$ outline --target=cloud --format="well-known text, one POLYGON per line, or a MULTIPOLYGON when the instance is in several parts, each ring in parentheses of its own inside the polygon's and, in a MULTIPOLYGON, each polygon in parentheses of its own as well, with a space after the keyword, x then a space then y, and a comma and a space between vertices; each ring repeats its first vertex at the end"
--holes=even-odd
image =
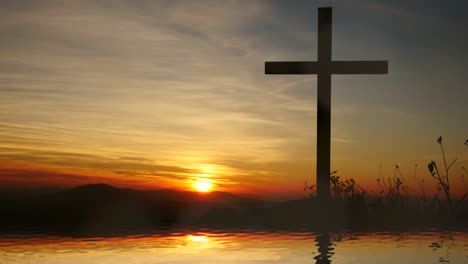
POLYGON ((339 138, 332 138, 331 141, 333 142, 344 143, 348 143, 353 141, 349 139, 339 138))
POLYGON ((140 175, 155 177, 163 177, 182 180, 187 178, 186 174, 192 174, 198 172, 188 168, 156 164, 147 159, 136 157, 117 157, 115 158, 89 154, 53 151, 46 151, 26 149, 10 148, 0 148, 0 159, 6 161, 23 162, 27 164, 31 164, 38 163, 42 165, 58 166, 73 170, 90 170, 107 174, 111 173, 124 174, 129 177, 136 177, 140 175))
MULTIPOLYGON (((294 5, 281 1, 122 1, 103 2, 89 1, 70 2, 2 1, 0 11, 0 132, 2 138, 0 159, 94 170, 114 174, 119 177, 178 181, 195 177, 203 164, 218 164, 224 171, 214 176, 221 185, 262 182, 270 176, 278 181, 286 176, 298 179, 313 169, 315 151, 316 93, 316 76, 264 76, 264 60, 316 60, 316 7, 323 2, 299 1, 294 5)), ((391 19, 396 15, 408 18, 416 14, 398 5, 387 6, 365 1, 356 7, 346 3, 335 3, 340 8, 349 5, 349 12, 337 18, 338 35, 334 46, 335 54, 380 56, 391 61, 393 77, 373 82, 365 77, 334 77, 333 97, 334 139, 344 143, 347 139, 360 140, 359 135, 378 142, 374 126, 367 124, 366 112, 375 120, 378 113, 379 124, 394 123, 393 118, 403 119, 416 109, 428 109, 413 102, 421 100, 421 91, 436 90, 432 79, 427 77, 427 86, 407 81, 399 73, 407 68, 426 69, 414 62, 410 51, 402 53, 399 47, 425 42, 431 44, 427 39, 420 41, 417 34, 396 34, 397 30, 424 32, 416 24, 405 24, 391 19), (376 10, 379 18, 372 17, 362 26, 342 22, 362 13, 364 9, 376 10), (408 104, 395 104, 404 99, 408 104), (356 31, 363 37, 355 39, 356 31), (375 45, 367 45, 369 38, 375 45), (412 90, 414 94, 402 96, 412 90)), ((422 56, 424 49, 418 49, 422 58, 432 58, 434 46, 429 46, 430 56, 422 56)), ((460 64, 454 64, 451 69, 463 69, 460 64)), ((461 100, 459 88, 455 100, 461 100)), ((467 131, 462 127, 456 131, 467 131)))

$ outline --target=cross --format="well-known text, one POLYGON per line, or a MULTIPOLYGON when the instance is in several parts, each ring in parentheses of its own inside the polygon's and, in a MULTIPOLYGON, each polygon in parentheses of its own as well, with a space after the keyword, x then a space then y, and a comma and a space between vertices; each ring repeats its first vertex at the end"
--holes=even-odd
POLYGON ((317 61, 287 61, 265 62, 265 74, 316 74, 318 91, 317 95, 317 162, 316 166, 317 188, 317 198, 322 201, 328 201, 330 194, 330 135, 331 127, 330 123, 331 117, 331 74, 388 74, 388 61, 332 61, 332 7, 318 8, 318 46, 317 61))

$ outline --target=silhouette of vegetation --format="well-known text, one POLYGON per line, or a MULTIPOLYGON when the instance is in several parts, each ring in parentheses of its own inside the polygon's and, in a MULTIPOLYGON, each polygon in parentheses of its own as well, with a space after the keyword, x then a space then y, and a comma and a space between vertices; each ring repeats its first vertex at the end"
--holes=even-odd
MULTIPOLYGON (((348 210, 347 219, 364 215, 370 222, 379 224, 385 222, 396 225, 413 222, 422 224, 427 222, 444 223, 468 219, 468 206, 466 202, 468 195, 468 187, 465 181, 465 177, 468 173, 465 167, 461 167, 462 172, 460 178, 465 194, 458 198, 454 199, 451 187, 452 182, 451 173, 458 158, 454 159, 448 163, 442 137, 438 137, 436 141, 440 147, 443 166, 438 166, 437 162, 433 160, 429 161, 428 168, 430 177, 436 180, 437 190, 432 199, 428 200, 424 178, 417 175, 418 165, 414 165, 412 178, 416 182, 416 186, 419 190, 419 197, 415 192, 411 192, 408 184, 399 165, 394 165, 393 177, 383 178, 380 165, 377 181, 377 192, 373 194, 365 190, 353 179, 345 179, 337 175, 337 171, 333 171, 330 175, 330 193, 335 204, 340 203, 348 210), (441 191, 445 199, 438 198, 441 191)), ((308 186, 306 181, 304 189, 312 199, 316 199, 315 185, 308 186)), ((468 147, 468 140, 463 144, 468 147)))
POLYGON ((450 208, 452 208, 452 199, 450 193, 450 189, 449 172, 452 167, 457 160, 457 158, 456 158, 448 165, 447 166, 447 161, 442 141, 442 136, 441 136, 437 139, 437 143, 440 145, 443 162, 444 168, 443 166, 444 171, 440 172, 439 168, 436 163, 433 159, 428 165, 428 169, 430 173, 431 177, 432 177, 437 180, 438 184, 438 189, 443 191, 445 195, 447 201, 450 208))

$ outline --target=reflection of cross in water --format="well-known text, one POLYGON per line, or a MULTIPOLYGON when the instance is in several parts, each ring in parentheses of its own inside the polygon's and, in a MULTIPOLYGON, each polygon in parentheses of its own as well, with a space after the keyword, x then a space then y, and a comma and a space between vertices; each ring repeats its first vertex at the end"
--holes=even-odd
POLYGON ((327 201, 330 195, 330 122, 331 100, 331 74, 388 74, 388 65, 387 61, 332 61, 332 8, 319 8, 318 19, 318 61, 265 62, 265 74, 317 74, 318 99, 317 100, 317 194, 318 198, 323 201, 327 201))
POLYGON ((334 253, 331 251, 335 248, 331 247, 331 243, 330 236, 328 232, 323 232, 318 234, 317 235, 315 241, 317 242, 318 252, 319 254, 313 258, 316 260, 316 264, 330 264, 331 262, 330 258, 334 253))

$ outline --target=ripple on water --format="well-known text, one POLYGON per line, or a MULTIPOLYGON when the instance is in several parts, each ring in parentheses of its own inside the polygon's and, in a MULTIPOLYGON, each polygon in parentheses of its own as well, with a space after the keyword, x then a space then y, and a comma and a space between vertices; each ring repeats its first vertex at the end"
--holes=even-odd
POLYGON ((338 233, 276 232, 240 230, 236 232, 228 232, 221 230, 201 229, 203 230, 179 230, 112 237, 68 237, 48 235, 24 235, 0 237, 0 264, 19 263, 147 263, 224 263, 257 263, 261 262, 276 263, 325 263, 330 260, 334 263, 427 263, 441 262, 464 263, 468 260, 468 236, 466 232, 443 232, 439 231, 423 232, 338 233))

